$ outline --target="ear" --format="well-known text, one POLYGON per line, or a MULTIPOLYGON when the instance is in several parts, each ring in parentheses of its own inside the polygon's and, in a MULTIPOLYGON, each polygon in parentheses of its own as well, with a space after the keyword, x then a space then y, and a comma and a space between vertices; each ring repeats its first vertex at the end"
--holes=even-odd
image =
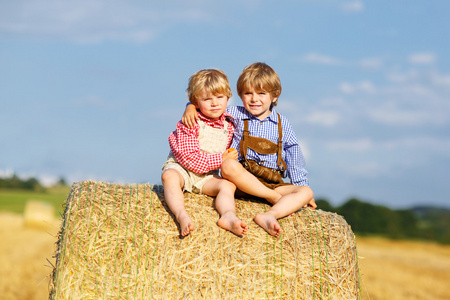
POLYGON ((274 97, 273 99, 272 97, 272 103, 275 103, 277 101, 278 97, 274 97))

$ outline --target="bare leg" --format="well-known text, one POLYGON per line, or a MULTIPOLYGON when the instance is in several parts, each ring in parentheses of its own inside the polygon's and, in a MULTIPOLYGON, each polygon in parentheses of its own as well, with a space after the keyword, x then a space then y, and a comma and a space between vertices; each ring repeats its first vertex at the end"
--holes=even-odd
POLYGON ((264 185, 252 174, 246 170, 244 168, 237 160, 228 159, 223 161, 221 168, 221 173, 224 178, 232 182, 242 191, 246 193, 260 198, 264 198, 272 204, 276 203, 281 199, 281 195, 278 191, 270 189, 264 185))
POLYGON ((277 220, 290 214, 295 212, 309 203, 314 203, 313 208, 314 208, 315 204, 312 191, 309 187, 303 186, 287 185, 278 187, 274 189, 284 196, 265 213, 257 214, 254 219, 255 222, 273 236, 279 236, 281 232, 281 228, 277 220))
POLYGON ((206 183, 202 188, 202 193, 212 196, 216 196, 215 204, 216 208, 220 215, 220 219, 217 221, 218 226, 235 234, 239 236, 242 236, 247 233, 248 228, 248 224, 244 221, 240 220, 235 213, 235 208, 234 193, 236 188, 234 184, 226 180, 219 178, 213 178, 206 183))
POLYGON ((180 226, 180 231, 182 236, 186 236, 194 229, 195 225, 190 218, 185 208, 184 203, 184 196, 182 191, 184 184, 184 179, 178 171, 174 169, 168 169, 162 173, 161 179, 164 189, 165 200, 180 226))

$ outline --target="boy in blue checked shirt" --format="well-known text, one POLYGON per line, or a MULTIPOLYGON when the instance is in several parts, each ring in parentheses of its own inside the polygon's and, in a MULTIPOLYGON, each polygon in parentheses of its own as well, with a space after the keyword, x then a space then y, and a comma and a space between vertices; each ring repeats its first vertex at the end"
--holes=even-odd
MULTIPOLYGON (((278 197, 269 199, 265 197, 273 206, 266 212, 258 214, 253 218, 255 222, 273 236, 280 236, 281 228, 277 220, 293 213, 306 206, 317 208, 313 196, 313 192, 309 186, 304 158, 295 134, 287 118, 277 113, 274 108, 281 93, 281 85, 278 75, 271 67, 264 63, 255 63, 244 68, 237 82, 237 90, 244 106, 228 106, 227 112, 234 117, 235 131, 231 147, 239 150, 238 160, 225 160, 221 166, 221 173, 223 177, 234 183, 242 193, 260 197, 262 191, 266 192, 269 189, 278 193, 278 197), (285 183, 282 177, 290 177, 290 183, 285 183), (243 168, 249 172, 242 172, 243 168)), ((188 105, 182 120, 188 127, 192 127, 198 117, 194 106, 188 105)))

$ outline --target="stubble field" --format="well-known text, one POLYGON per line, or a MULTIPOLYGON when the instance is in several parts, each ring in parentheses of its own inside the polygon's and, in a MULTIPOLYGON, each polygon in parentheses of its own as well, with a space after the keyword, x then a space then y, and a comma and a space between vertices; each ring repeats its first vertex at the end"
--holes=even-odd
MULTIPOLYGON (((395 241, 379 238, 369 238, 357 237, 358 252, 362 283, 362 300, 413 300, 417 299, 432 300, 450 299, 450 246, 446 246, 429 243, 402 241, 395 241)), ((54 252, 54 245, 61 221, 57 220, 44 230, 40 228, 26 227, 22 215, 0 212, 0 299, 15 300, 48 299, 48 288, 49 276, 52 270, 50 263, 55 264, 52 256, 54 252)))

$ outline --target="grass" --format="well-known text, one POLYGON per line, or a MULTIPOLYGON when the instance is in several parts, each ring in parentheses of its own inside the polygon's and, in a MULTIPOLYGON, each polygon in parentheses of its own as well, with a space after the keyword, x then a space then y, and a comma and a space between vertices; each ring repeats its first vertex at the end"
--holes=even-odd
MULTIPOLYGON (((51 187, 47 188, 45 192, 40 192, 24 190, 16 190, 0 189, 0 211, 6 211, 21 214, 23 214, 26 203, 30 200, 36 200, 45 202, 53 205, 56 211, 63 212, 63 204, 67 197, 70 191, 71 187, 51 187)), ((56 212, 58 215, 60 214, 56 212)))

